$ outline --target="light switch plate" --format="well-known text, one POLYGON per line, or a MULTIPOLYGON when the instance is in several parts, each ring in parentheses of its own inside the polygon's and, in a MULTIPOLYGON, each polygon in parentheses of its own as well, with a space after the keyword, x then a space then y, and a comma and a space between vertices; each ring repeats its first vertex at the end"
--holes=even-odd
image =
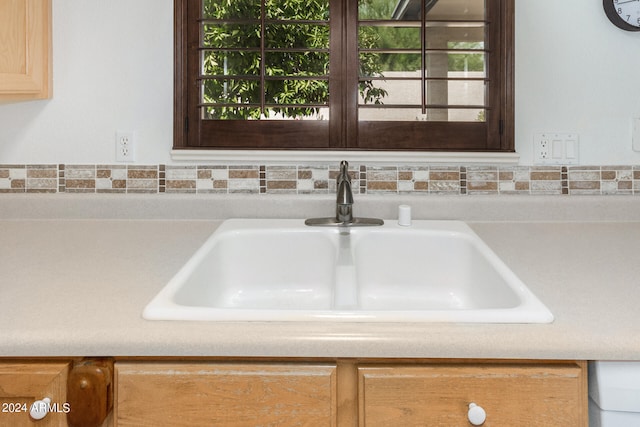
POLYGON ((534 135, 533 147, 534 155, 534 164, 539 165, 574 165, 579 164, 579 136, 575 133, 558 133, 549 132, 534 135))

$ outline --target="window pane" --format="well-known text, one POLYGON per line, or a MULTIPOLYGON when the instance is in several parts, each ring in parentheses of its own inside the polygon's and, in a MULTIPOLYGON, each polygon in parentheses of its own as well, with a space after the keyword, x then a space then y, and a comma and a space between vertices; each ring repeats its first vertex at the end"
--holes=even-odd
MULTIPOLYGON (((426 0, 425 3, 427 6, 427 20, 485 20, 485 0, 426 0)), ((412 0, 408 0, 407 3, 419 3, 419 1, 412 0)), ((400 0, 400 4, 405 2, 400 0)))
POLYGON ((266 102, 270 104, 297 104, 318 105, 316 104, 326 105, 328 101, 328 81, 306 80, 270 80, 265 82, 266 88, 266 102))
POLYGON ((230 120, 234 119, 238 120, 253 119, 259 119, 261 114, 260 108, 256 107, 225 107, 205 106, 203 109, 203 119, 216 120, 230 120))
MULTIPOLYGON (((386 20, 393 19, 394 10, 398 7, 401 7, 402 0, 359 0, 358 7, 358 16, 360 20, 386 20)), ((420 3, 418 0, 417 6, 419 9, 420 3)))
POLYGON ((329 120, 329 108, 303 108, 289 107, 285 108, 271 107, 267 107, 260 119, 285 120, 329 120))
POLYGON ((381 76, 390 77, 389 72, 398 72, 402 71, 413 74, 411 75, 416 78, 421 78, 420 70, 421 68, 421 54, 417 53, 389 53, 367 52, 359 54, 360 64, 360 77, 372 77, 381 76))
POLYGON ((359 48, 365 48, 388 49, 421 49, 420 31, 420 27, 387 26, 361 25, 359 28, 359 48))
MULTIPOLYGON (((447 82, 447 95, 446 104, 457 106, 472 106, 485 105, 485 82, 481 80, 480 81, 468 80, 451 80, 447 82)), ((453 72, 451 76, 456 76, 453 72)), ((429 90, 429 83, 427 87, 429 90)))
POLYGON ((328 74, 329 60, 329 53, 319 52, 268 52, 266 55, 266 76, 324 76, 328 74))
POLYGON ((422 111, 420 107, 414 108, 385 108, 384 106, 380 108, 360 108, 358 117, 360 121, 412 121, 419 120, 422 111))
POLYGON ((448 70, 450 73, 455 72, 466 72, 479 73, 483 78, 485 75, 485 53, 476 54, 478 53, 448 53, 448 70))
POLYGON ((215 103, 227 104, 236 103, 240 104, 247 103, 259 104, 261 100, 259 81, 226 79, 213 79, 203 81, 203 101, 206 103, 217 104, 215 103))
POLYGON ((322 20, 327 21, 329 18, 329 0, 267 0, 266 5, 267 19, 282 20, 322 20))
POLYGON ((226 75, 245 76, 249 75, 254 76, 259 76, 260 72, 260 52, 247 52, 205 51, 203 54, 202 73, 204 76, 219 75, 223 76, 226 75))
POLYGON ((319 117, 318 108, 328 106, 329 38, 329 0, 203 0, 204 5, 200 44, 201 54, 201 103, 204 117, 216 119, 238 119, 319 117), (246 109, 226 104, 246 104, 246 109), (260 18, 264 7, 266 22, 260 18), (225 107, 216 107, 209 104, 221 104, 225 107))
POLYGON ((389 72, 384 74, 390 80, 374 80, 370 82, 364 82, 361 84, 360 97, 360 105, 369 104, 376 104, 376 99, 371 96, 371 89, 367 86, 369 85, 383 91, 385 95, 380 97, 378 104, 389 105, 412 105, 420 108, 422 100, 421 92, 423 83, 419 80, 394 80, 409 77, 419 77, 419 73, 397 72, 389 72), (362 90, 364 85, 365 90, 362 90))
POLYGON ((266 38, 265 42, 267 48, 304 48, 325 49, 329 49, 329 27, 325 25, 300 24, 296 25, 290 24, 271 24, 266 26, 266 38))
POLYGON ((486 116, 486 109, 448 109, 448 121, 464 122, 485 122, 486 116))
POLYGON ((459 54, 448 52, 430 53, 426 55, 426 77, 437 78, 471 77, 476 78, 483 78, 486 76, 485 69, 485 54, 459 54))
POLYGON ((252 18, 260 16, 260 0, 235 0, 231 1, 209 0, 203 0, 203 18, 208 19, 235 19, 252 18))
POLYGON ((202 27, 202 47, 225 48, 260 48, 260 24, 243 24, 205 23, 202 27))

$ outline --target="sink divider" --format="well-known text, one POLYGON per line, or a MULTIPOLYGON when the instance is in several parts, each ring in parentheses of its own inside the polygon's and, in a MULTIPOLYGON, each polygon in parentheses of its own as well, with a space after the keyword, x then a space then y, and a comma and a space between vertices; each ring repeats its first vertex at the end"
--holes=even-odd
POLYGON ((352 250, 351 239, 351 235, 348 230, 339 233, 338 237, 339 241, 336 268, 336 274, 334 286, 334 309, 354 309, 358 307, 358 298, 356 273, 352 250))

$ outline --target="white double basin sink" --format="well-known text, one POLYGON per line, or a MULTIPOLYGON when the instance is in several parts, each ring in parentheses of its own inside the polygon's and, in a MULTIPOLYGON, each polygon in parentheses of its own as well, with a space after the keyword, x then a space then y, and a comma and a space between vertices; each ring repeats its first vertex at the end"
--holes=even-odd
POLYGON ((553 321, 553 315, 528 288, 463 221, 415 221, 407 228, 391 220, 378 227, 308 227, 303 220, 255 219, 230 219, 223 223, 144 309, 143 318, 152 320, 233 321, 322 321, 345 322, 461 322, 484 323, 548 323, 553 321))

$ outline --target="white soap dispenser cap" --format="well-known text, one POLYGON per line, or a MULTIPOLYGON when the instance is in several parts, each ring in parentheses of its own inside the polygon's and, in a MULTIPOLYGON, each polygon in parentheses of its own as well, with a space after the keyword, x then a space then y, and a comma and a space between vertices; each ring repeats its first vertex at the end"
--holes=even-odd
POLYGON ((412 219, 411 216, 411 206, 407 205, 400 205, 398 211, 398 224, 401 226, 411 226, 412 219))

